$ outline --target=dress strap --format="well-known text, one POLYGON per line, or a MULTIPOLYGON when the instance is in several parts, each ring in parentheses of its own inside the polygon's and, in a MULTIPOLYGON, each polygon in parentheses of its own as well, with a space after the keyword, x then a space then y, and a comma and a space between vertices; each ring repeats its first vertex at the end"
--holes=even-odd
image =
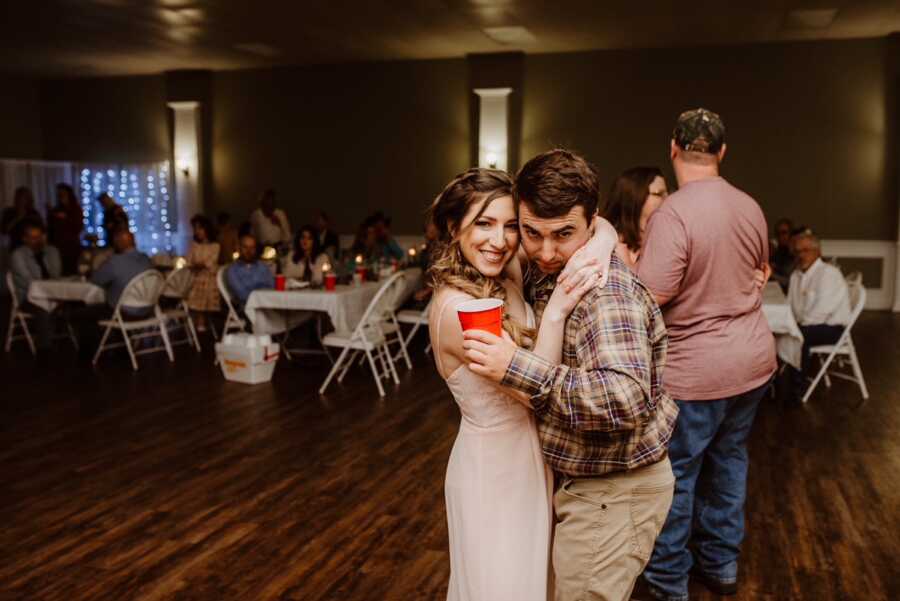
POLYGON ((440 334, 444 310, 451 301, 464 299, 468 297, 462 293, 447 293, 447 297, 443 301, 437 308, 438 310, 437 317, 435 324, 433 345, 434 353, 439 373, 442 377, 446 377, 441 357, 440 334))

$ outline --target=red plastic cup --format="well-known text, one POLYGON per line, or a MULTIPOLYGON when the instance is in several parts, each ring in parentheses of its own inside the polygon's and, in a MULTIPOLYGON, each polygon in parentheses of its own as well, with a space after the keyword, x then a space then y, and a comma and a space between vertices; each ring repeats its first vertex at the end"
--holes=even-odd
POLYGON ((327 273, 324 278, 324 286, 327 291, 333 291, 336 289, 337 279, 336 274, 332 273, 327 273))
POLYGON ((361 282, 365 282, 367 279, 367 268, 364 266, 360 266, 356 267, 356 273, 360 275, 360 278, 361 282))
POLYGON ((463 330, 477 329, 493 333, 497 336, 501 336, 504 301, 500 299, 489 298, 466 301, 457 305, 457 312, 463 330))
POLYGON ((283 275, 277 275, 275 279, 275 289, 279 291, 284 291, 286 284, 286 277, 283 275))

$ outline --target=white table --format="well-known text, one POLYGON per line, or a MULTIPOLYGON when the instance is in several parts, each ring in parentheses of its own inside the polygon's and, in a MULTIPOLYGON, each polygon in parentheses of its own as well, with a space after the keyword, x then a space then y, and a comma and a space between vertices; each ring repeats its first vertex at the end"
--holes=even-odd
POLYGON ((32 281, 29 287, 27 298, 29 302, 49 312, 54 310, 60 302, 69 301, 81 301, 87 304, 103 304, 106 300, 105 290, 89 282, 83 281, 79 278, 62 279, 40 280, 32 281))
MULTIPOLYGON (((306 320, 309 312, 324 312, 328 314, 336 332, 349 335, 360 319, 383 282, 368 282, 360 285, 338 285, 335 291, 327 291, 323 289, 309 289, 278 291, 274 290, 257 290, 252 292, 245 307, 245 312, 252 325, 255 334, 275 334, 283 332, 306 320)), ((407 297, 421 284, 422 274, 421 269, 411 269, 406 271, 406 281, 402 298, 407 297)))
POLYGON ((777 282, 768 282, 763 292, 762 309, 764 314, 775 337, 777 354, 783 361, 800 370, 803 336, 795 319, 786 297, 777 282))

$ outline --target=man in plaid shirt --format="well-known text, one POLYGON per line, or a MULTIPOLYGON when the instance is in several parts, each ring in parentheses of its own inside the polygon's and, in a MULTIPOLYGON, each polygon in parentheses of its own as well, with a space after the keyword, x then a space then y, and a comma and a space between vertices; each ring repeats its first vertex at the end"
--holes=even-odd
MULTIPOLYGON (((635 582, 648 560, 671 503, 674 480, 666 452, 679 409, 661 386, 667 346, 667 336, 662 316, 650 292, 620 260, 613 255, 605 285, 586 292, 566 321, 560 364, 555 364, 490 333, 471 330, 464 333, 470 369, 526 395, 537 419, 545 459, 556 473, 558 485, 553 501, 557 519, 553 552, 557 601, 591 598, 628 601, 635 582)), ((596 172, 583 158, 559 148, 530 159, 516 178, 515 193, 519 206, 521 242, 532 266, 526 274, 538 323, 558 281, 558 275, 566 263, 590 236, 590 220, 597 208, 599 189, 596 172)))

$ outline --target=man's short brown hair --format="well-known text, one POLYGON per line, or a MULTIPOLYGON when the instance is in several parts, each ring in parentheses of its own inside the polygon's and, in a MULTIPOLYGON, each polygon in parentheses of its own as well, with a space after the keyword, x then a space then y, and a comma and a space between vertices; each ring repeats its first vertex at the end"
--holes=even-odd
POLYGON ((597 211, 599 200, 599 182, 595 168, 582 157, 568 150, 557 148, 535 156, 522 167, 516 177, 513 191, 516 201, 523 203, 539 218, 553 218, 565 215, 576 206, 582 206, 589 222, 597 211))

